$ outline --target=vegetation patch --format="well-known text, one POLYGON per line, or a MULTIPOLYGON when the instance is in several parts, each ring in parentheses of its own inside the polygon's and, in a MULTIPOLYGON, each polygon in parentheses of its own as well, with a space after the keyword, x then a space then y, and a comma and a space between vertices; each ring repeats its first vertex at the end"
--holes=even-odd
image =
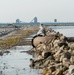
MULTIPOLYGON (((23 38, 25 38, 34 32, 31 30, 18 30, 16 33, 8 37, 7 39, 0 41, 0 48, 3 49, 7 49, 20 44, 20 43, 23 44, 23 38)), ((26 43, 26 42, 25 41, 25 43, 26 43)))

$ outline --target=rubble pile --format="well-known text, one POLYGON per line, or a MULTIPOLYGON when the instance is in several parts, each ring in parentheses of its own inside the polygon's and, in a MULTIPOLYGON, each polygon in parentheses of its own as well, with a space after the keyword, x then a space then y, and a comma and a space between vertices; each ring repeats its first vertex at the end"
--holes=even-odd
POLYGON ((30 67, 38 69, 42 69, 42 74, 45 75, 74 75, 74 42, 69 42, 67 37, 62 34, 58 33, 60 32, 55 32, 54 30, 45 28, 46 34, 46 35, 42 37, 48 37, 49 39, 39 43, 38 41, 38 44, 34 46, 33 50, 31 50, 32 54, 34 57, 34 59, 30 59, 31 62, 30 67))

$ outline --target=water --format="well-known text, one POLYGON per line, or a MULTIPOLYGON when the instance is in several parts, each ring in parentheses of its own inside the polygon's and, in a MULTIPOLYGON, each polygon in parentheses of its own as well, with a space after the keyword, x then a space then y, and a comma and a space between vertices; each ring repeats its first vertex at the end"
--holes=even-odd
POLYGON ((33 69, 29 67, 30 63, 29 59, 30 60, 31 57, 32 59, 32 56, 24 52, 20 52, 22 51, 26 51, 32 48, 31 46, 17 46, 11 49, 9 49, 10 53, 6 54, 8 53, 6 53, 5 52, 3 56, 0 56, 0 75, 40 75, 40 70, 33 69))
POLYGON ((57 32, 59 32, 63 34, 65 36, 70 37, 74 37, 74 26, 49 26, 49 28, 51 28, 57 32))

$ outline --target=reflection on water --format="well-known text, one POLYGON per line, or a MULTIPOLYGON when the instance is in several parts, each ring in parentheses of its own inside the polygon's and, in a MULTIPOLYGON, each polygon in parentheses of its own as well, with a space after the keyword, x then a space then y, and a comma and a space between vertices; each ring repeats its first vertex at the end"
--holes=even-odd
POLYGON ((58 32, 62 33, 64 36, 70 37, 74 37, 74 26, 49 26, 49 28, 51 28, 58 32))
POLYGON ((30 62, 29 59, 33 57, 32 56, 25 53, 21 53, 21 51, 25 51, 30 49, 33 47, 29 46, 17 46, 11 49, 9 54, 6 54, 6 53, 2 56, 0 56, 0 75, 40 75, 39 72, 40 70, 31 69, 29 66, 30 62))

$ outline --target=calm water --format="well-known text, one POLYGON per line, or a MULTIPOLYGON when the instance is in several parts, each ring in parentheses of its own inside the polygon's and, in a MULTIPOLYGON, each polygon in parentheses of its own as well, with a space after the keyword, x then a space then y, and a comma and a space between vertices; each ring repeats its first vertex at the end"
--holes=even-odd
POLYGON ((10 53, 8 54, 6 53, 2 56, 0 56, 0 75, 40 75, 40 70, 31 69, 29 66, 30 65, 30 61, 29 61, 31 57, 32 59, 32 56, 26 53, 22 53, 21 51, 26 51, 32 48, 31 46, 17 46, 12 49, 10 49, 10 53))
POLYGON ((74 37, 74 26, 49 26, 49 28, 51 28, 58 32, 59 32, 68 37, 74 37))

